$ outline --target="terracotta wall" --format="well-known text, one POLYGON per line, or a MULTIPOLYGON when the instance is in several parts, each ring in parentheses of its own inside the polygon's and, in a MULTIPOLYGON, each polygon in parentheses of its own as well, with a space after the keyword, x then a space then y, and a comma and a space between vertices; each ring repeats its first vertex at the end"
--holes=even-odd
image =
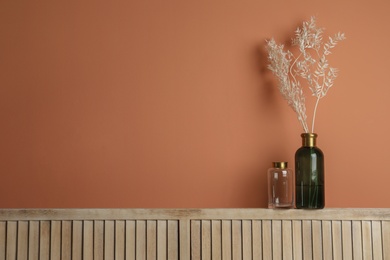
POLYGON ((334 86, 320 104, 316 126, 319 147, 324 151, 326 162, 326 207, 390 207, 388 166, 390 137, 389 132, 390 89, 389 83, 390 38, 388 32, 390 4, 385 1, 230 1, 40 1, 15 0, 0 3, 0 187, 0 207, 266 207, 266 171, 274 160, 287 160, 293 168, 293 156, 300 143, 301 128, 295 115, 276 89, 274 78, 265 67, 264 40, 273 36, 278 41, 287 41, 298 25, 312 15, 318 15, 318 24, 326 28, 326 33, 346 32, 347 39, 335 48, 330 63, 341 70, 334 86))

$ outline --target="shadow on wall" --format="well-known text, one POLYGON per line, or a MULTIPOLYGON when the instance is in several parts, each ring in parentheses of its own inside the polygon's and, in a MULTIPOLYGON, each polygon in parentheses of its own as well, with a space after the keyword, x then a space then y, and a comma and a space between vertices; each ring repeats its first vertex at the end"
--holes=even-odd
POLYGON ((268 54, 265 47, 267 43, 264 41, 256 50, 257 70, 259 75, 260 81, 259 91, 260 95, 259 100, 259 108, 267 122, 269 123, 262 125, 261 133, 264 134, 264 144, 268 144, 265 148, 269 156, 278 158, 286 155, 286 151, 281 151, 281 147, 284 147, 287 139, 291 137, 292 128, 296 128, 296 125, 291 125, 291 119, 295 116, 286 102, 283 98, 279 91, 278 82, 276 78, 268 67, 268 54))
POLYGON ((262 109, 270 110, 275 113, 279 112, 276 102, 277 83, 272 73, 268 67, 269 62, 268 61, 268 55, 266 51, 266 42, 265 42, 255 49, 255 56, 257 64, 256 66, 256 70, 259 74, 259 78, 261 79, 260 94, 260 103, 262 109))
MULTIPOLYGON (((286 148, 286 140, 291 138, 291 128, 290 121, 286 120, 285 110, 289 111, 287 117, 291 116, 287 103, 283 99, 278 90, 278 83, 271 70, 268 69, 268 54, 266 50, 266 42, 264 42, 252 50, 253 67, 257 79, 256 93, 258 93, 257 98, 257 114, 269 123, 260 125, 258 131, 259 135, 261 135, 258 139, 258 146, 255 152, 257 155, 257 160, 252 166, 242 170, 241 176, 246 176, 243 184, 246 188, 241 195, 241 201, 246 202, 245 207, 267 207, 267 171, 272 165, 272 161, 288 161, 291 157, 291 152, 286 148)), ((289 165, 292 166, 292 161, 289 165)))
MULTIPOLYGON (((268 67, 269 62, 266 47, 266 39, 254 49, 253 58, 254 56, 254 67, 259 79, 259 95, 258 99, 260 113, 268 123, 261 126, 261 130, 259 133, 263 135, 259 150, 260 150, 258 170, 251 170, 246 172, 248 177, 247 184, 248 185, 247 196, 252 192, 258 200, 258 202, 252 200, 252 204, 261 204, 261 207, 267 207, 267 170, 272 166, 272 162, 277 161, 285 161, 289 162, 289 168, 292 168, 294 164, 293 159, 295 151, 288 150, 289 145, 285 145, 299 129, 299 125, 291 125, 296 116, 280 93, 278 86, 279 82, 272 72, 268 67)), ((290 32, 294 32, 295 28, 299 27, 302 22, 297 22, 297 26, 293 29, 290 28, 288 33, 284 33, 282 42, 287 49, 292 50, 292 45, 291 39, 295 36, 290 32)))

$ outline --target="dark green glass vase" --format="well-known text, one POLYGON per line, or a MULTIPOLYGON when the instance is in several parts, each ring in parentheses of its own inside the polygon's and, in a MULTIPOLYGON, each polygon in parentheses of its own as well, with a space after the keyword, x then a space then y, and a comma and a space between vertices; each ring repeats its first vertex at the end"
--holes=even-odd
POLYGON ((296 151, 295 158, 295 171, 296 193, 296 208, 301 209, 320 209, 324 208, 325 204, 324 169, 324 156, 321 150, 316 145, 317 134, 313 133, 301 133, 302 141, 302 146, 296 151))

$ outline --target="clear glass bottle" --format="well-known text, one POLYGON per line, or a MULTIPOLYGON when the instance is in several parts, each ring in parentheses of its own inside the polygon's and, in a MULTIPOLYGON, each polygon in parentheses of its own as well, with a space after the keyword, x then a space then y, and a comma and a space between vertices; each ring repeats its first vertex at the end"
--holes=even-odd
POLYGON ((296 208, 301 209, 320 209, 324 208, 325 204, 324 170, 324 156, 321 150, 316 145, 317 134, 313 133, 301 133, 302 141, 302 146, 296 151, 295 158, 295 170, 296 192, 296 208))
POLYGON ((273 168, 268 169, 268 208, 292 208, 294 205, 294 178, 292 170, 288 168, 288 162, 273 162, 273 168))

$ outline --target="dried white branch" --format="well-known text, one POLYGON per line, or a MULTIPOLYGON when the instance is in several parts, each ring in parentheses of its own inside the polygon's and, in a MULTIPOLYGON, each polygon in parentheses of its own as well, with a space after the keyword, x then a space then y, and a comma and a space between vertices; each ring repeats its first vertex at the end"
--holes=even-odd
POLYGON ((345 39, 344 33, 336 33, 333 37, 329 37, 327 42, 323 44, 323 29, 316 26, 316 17, 311 17, 310 21, 303 22, 302 27, 298 27, 295 32, 295 38, 292 39, 292 46, 297 46, 299 50, 299 54, 296 58, 290 51, 284 51, 284 47, 282 44, 278 45, 273 38, 267 41, 267 47, 269 64, 268 68, 272 71, 279 81, 279 90, 288 103, 297 114, 299 122, 301 123, 304 131, 309 132, 307 121, 305 99, 301 83, 298 79, 304 79, 308 87, 316 98, 316 101, 313 114, 311 131, 314 132, 315 119, 319 100, 324 97, 332 86, 337 75, 337 69, 330 67, 327 58, 333 48, 341 41, 345 39))

